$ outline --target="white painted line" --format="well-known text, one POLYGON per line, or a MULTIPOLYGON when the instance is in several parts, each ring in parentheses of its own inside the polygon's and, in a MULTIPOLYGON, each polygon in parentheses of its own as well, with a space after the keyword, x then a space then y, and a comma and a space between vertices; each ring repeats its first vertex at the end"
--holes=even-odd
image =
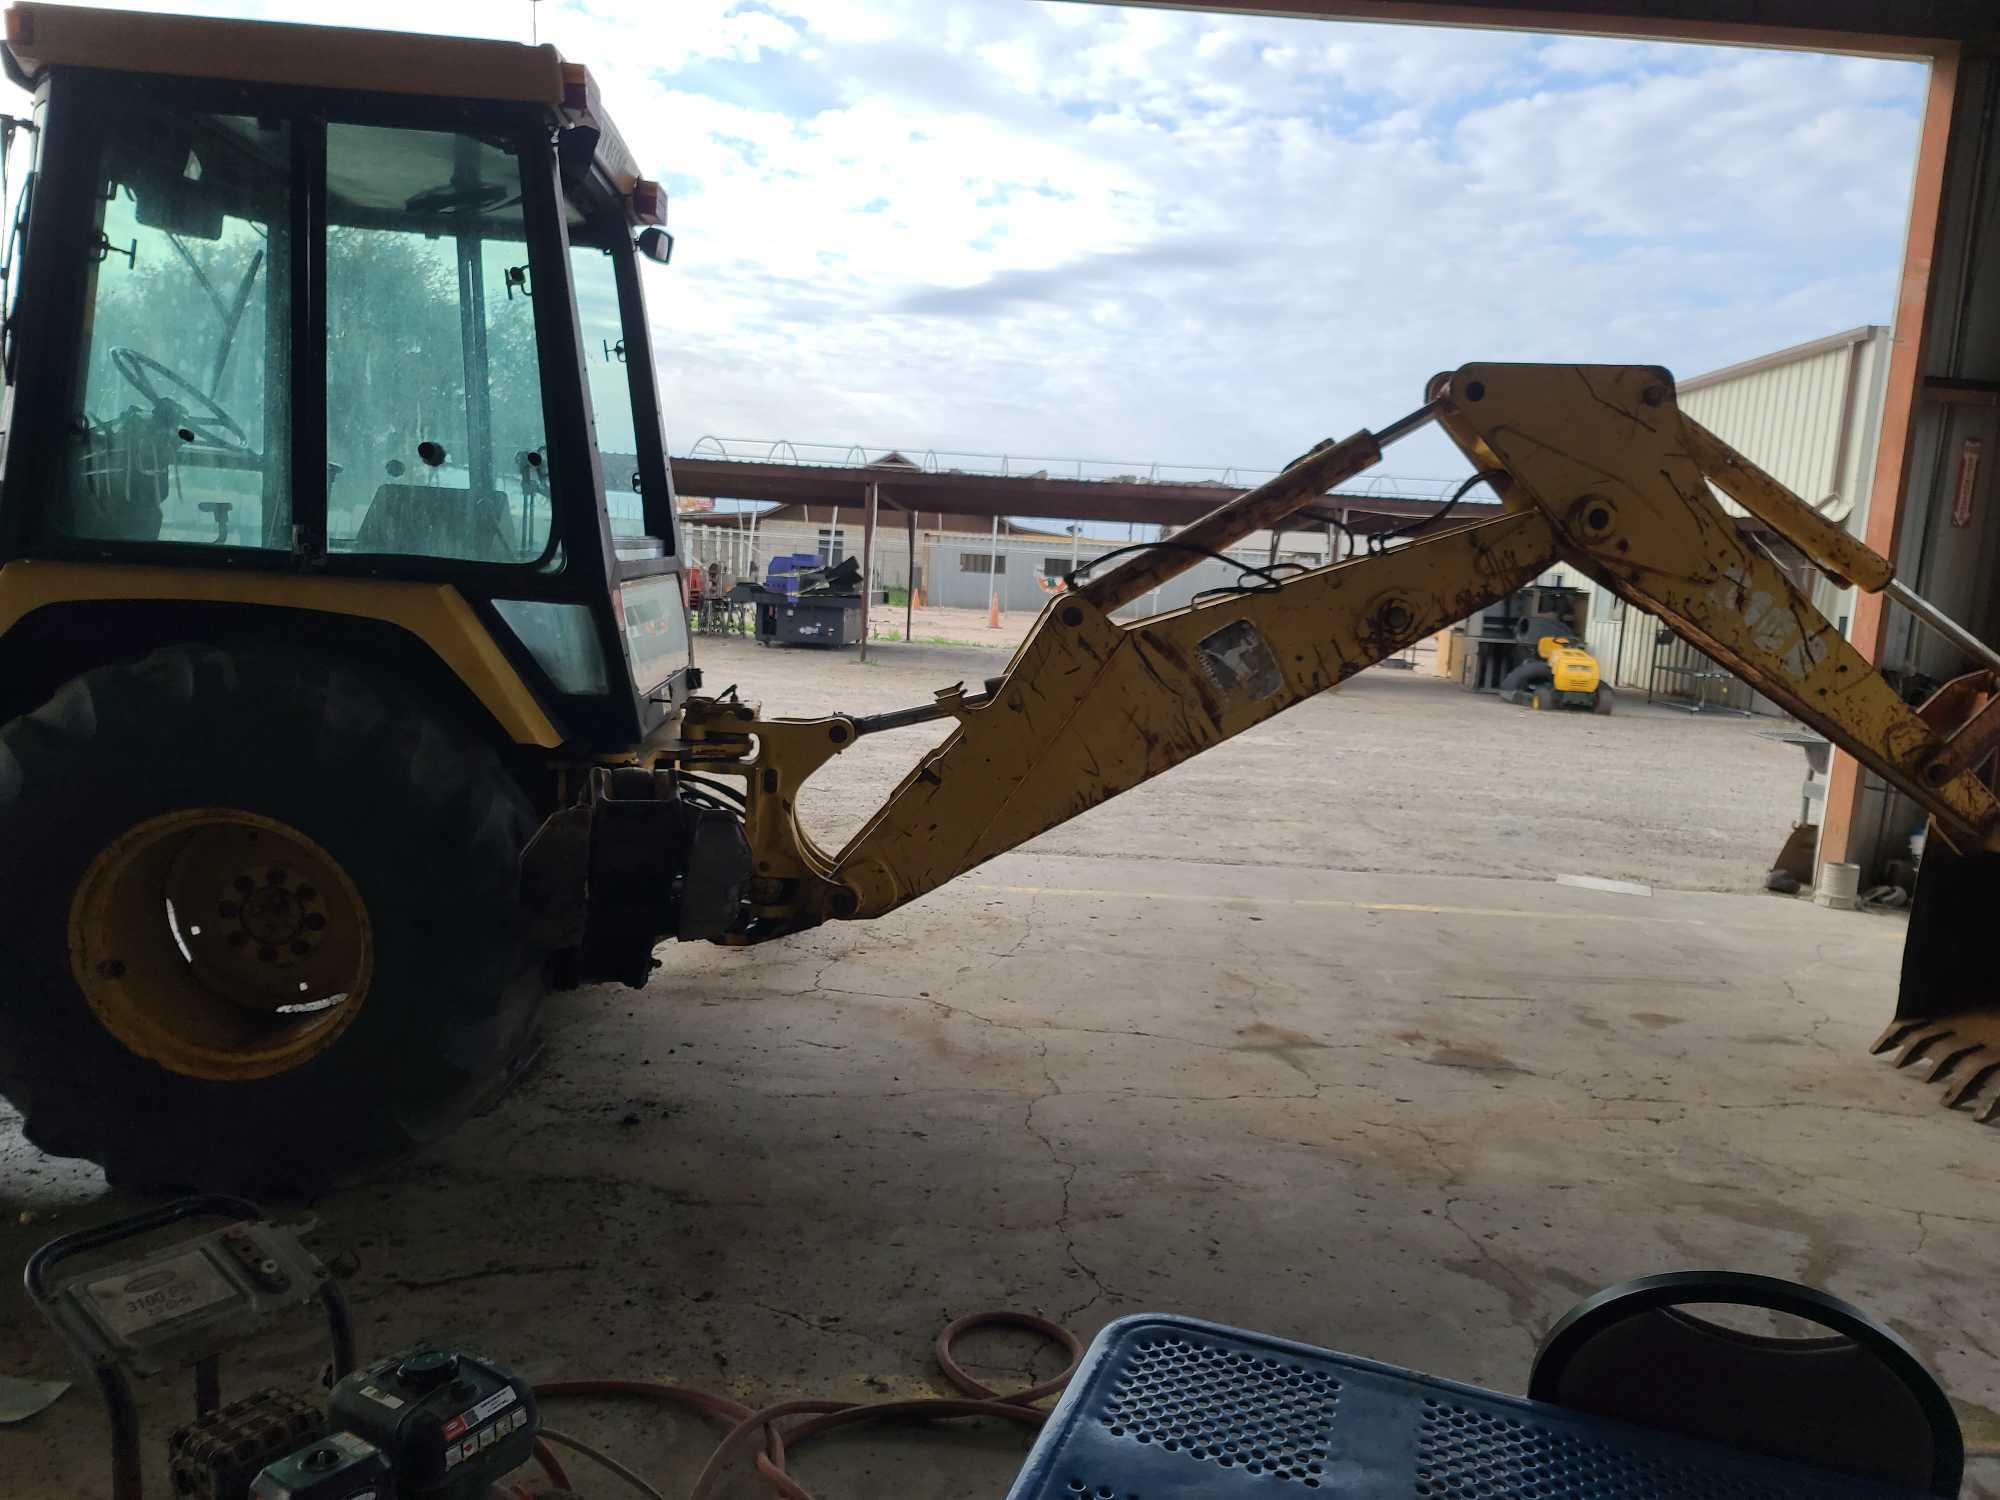
POLYGON ((1554 877, 1557 884, 1617 894, 1651 897, 1652 889, 1646 885, 1598 877, 1565 874, 1554 877))
MULTIPOLYGON (((1210 893, 963 882, 954 882, 948 889, 1018 895, 1101 898, 1138 901, 1187 903, 1220 909, 1257 906, 1513 919, 1561 917, 1575 914, 1568 911, 1331 899, 1264 896, 1218 896, 1210 893)), ((1667 917, 1641 916, 1592 912, 1589 920, 1691 925, 1705 925, 1712 918, 1706 914, 1667 917)), ((1634 888, 1650 896, 1648 888, 1634 888)))

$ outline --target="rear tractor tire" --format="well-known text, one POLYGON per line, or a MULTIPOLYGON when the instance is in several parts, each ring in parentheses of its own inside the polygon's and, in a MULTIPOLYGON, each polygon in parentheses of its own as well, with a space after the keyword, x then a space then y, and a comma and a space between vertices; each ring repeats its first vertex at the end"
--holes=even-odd
POLYGON ((541 995, 540 956, 523 948, 516 920, 517 859, 534 825, 530 802, 488 746, 423 709, 413 696, 335 661, 289 651, 181 646, 77 676, 37 711, 0 727, 0 1020, 0 1091, 22 1112, 29 1141, 48 1153, 97 1161, 116 1183, 254 1191, 313 1191, 357 1167, 436 1137, 500 1088, 530 1042, 541 995))
POLYGON ((1557 706, 1553 687, 1546 683, 1535 685, 1532 691, 1532 707, 1539 711, 1552 711, 1557 706))

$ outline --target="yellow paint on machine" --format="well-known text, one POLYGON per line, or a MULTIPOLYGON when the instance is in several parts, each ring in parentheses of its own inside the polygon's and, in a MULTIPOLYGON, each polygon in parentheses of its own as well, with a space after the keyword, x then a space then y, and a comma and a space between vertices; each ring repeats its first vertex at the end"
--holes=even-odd
MULTIPOLYGON (((850 720, 762 720, 749 705, 692 700, 675 757, 692 769, 723 769, 743 779, 757 890, 755 942, 834 919, 874 919, 1333 686, 1428 635, 1514 593, 1559 560, 1665 622, 1676 634, 1817 729, 1933 814, 1953 847, 2000 850, 2000 798, 1965 766, 1932 776, 1947 735, 1912 708, 1720 506, 1704 461, 1758 503, 1768 524, 1824 566, 1833 554, 1805 503, 1767 480, 1677 410, 1671 376, 1659 367, 1475 364, 1436 378, 1422 415, 1434 418, 1501 496, 1498 513, 1429 531, 1398 546, 1250 586, 1208 591, 1186 607, 1127 623, 1101 609, 1097 586, 1056 597, 988 692, 939 691, 935 709, 956 724, 838 852, 819 848, 796 818, 798 788, 861 732, 850 720)), ((1204 538, 1227 543, 1312 498, 1313 487, 1377 442, 1367 434, 1317 447, 1296 466, 1196 523, 1204 538)), ((1552 679, 1532 692, 1534 706, 1611 709, 1596 660, 1572 638, 1542 638, 1552 679)), ((1144 568, 1108 575, 1136 586, 1179 572, 1189 554, 1153 553, 1144 568)), ((1881 578, 1885 564, 1844 543, 1837 550, 1842 577, 1881 578)))
POLYGON ((1586 694, 1595 693, 1600 680, 1598 663, 1588 651, 1569 643, 1552 644, 1544 642, 1543 654, 1551 670, 1553 687, 1557 692, 1586 694))
POLYGON ((309 575, 18 560, 0 568, 0 637, 39 608, 82 602, 160 601, 282 608, 380 621, 412 634, 466 685, 514 742, 552 750, 563 738, 533 692, 506 658, 463 596, 447 584, 309 575))

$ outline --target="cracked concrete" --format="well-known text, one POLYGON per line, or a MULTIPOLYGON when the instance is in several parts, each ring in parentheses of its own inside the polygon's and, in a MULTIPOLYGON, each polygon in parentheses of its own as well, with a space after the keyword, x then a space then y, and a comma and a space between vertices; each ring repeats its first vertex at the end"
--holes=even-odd
MULTIPOLYGON (((792 1394, 911 1395, 931 1386, 930 1339, 955 1314, 996 1305, 1040 1310, 1086 1333, 1131 1310, 1183 1310, 1518 1391, 1540 1332, 1589 1291, 1649 1270, 1713 1264, 1814 1280, 1873 1309, 1911 1340, 1988 1434, 2000 1399, 2000 1134, 1937 1107, 1933 1091, 1864 1055, 1894 996, 1901 923, 1755 894, 1761 855, 1781 838, 1801 764, 1742 721, 1519 715, 1432 684, 1377 672, 875 924, 834 927, 755 950, 670 949, 652 990, 591 989, 553 1000, 544 1057, 509 1099, 428 1151, 315 1203, 321 1250, 359 1259, 348 1281, 364 1351, 384 1352, 426 1336, 464 1342, 537 1378, 620 1374, 707 1386, 752 1403, 792 1394), (1545 788, 1487 776, 1480 812, 1413 774, 1512 765, 1550 745, 1579 767, 1562 820, 1539 823, 1545 788), (1642 771, 1572 731, 1631 723, 1649 760, 1642 771), (1554 886, 1563 871, 1650 881, 1651 898, 1554 886), (1666 784, 1715 794, 1663 808, 1666 784)), ((817 1494, 999 1500, 1024 1448, 1018 1432, 873 1434, 807 1450, 797 1467, 817 1494)), ((787 684, 786 709, 892 707, 940 681, 992 672, 987 655, 924 650, 921 667, 852 668, 837 658, 741 651, 718 679, 787 684)), ((131 1205, 87 1169, 34 1156, 0 1118, 0 1270, 14 1271, 40 1240, 131 1205)), ((0 1491, 91 1498, 105 1494, 101 1419, 85 1388, 28 1424, 0 1430, 0 1491)), ((562 1424, 679 1491, 715 1432, 683 1414, 610 1402, 564 1403, 562 1424)), ((227 1389, 309 1381, 324 1356, 304 1326, 247 1348, 225 1368, 227 1389)), ((46 1378, 63 1366, 19 1295, 0 1297, 0 1372, 46 1378)), ((1049 1355, 996 1335, 965 1351, 995 1384, 1048 1375, 1049 1355)), ((883 789, 915 749, 868 742, 863 782, 812 815, 833 823, 883 789)), ((149 1455, 182 1412, 183 1391, 148 1388, 149 1455)), ((1967 1493, 2000 1496, 1992 1465, 1976 1462, 1967 1493)))

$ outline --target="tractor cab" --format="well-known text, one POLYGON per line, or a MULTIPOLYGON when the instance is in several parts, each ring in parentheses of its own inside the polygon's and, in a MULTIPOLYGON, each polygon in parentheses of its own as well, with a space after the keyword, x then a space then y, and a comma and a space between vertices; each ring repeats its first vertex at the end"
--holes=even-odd
MULTIPOLYGON (((641 176, 585 72, 546 47, 15 4, 7 13, 6 70, 33 98, 27 149, 17 150, 4 342, 6 394, 0 566, 29 565, 51 582, 42 636, 0 620, 10 642, 49 653, 52 676, 76 671, 81 618, 60 618, 78 591, 125 606, 115 629, 179 639, 255 610, 264 627, 304 640, 380 613, 355 591, 383 581, 446 586, 473 618, 462 649, 498 649, 559 741, 601 750, 635 743, 657 730, 689 692, 691 671, 674 512, 644 310, 645 268, 669 258, 664 192, 641 176)), ((32 697, 48 686, 27 666, 0 662, 0 674, 32 697)))

